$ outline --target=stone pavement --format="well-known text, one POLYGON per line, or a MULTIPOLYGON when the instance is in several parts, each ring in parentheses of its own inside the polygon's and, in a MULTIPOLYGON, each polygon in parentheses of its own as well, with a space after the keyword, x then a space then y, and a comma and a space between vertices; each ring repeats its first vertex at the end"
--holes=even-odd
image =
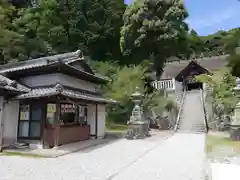
POLYGON ((140 158, 134 163, 124 170, 117 174, 111 179, 116 180, 123 180, 127 179, 136 180, 182 180, 199 180, 203 178, 203 168, 205 161, 205 150, 204 152, 205 134, 177 134, 157 146, 140 158))
POLYGON ((112 142, 113 141, 118 139, 89 139, 89 140, 77 142, 59 146, 60 147, 55 147, 51 149, 43 149, 39 148, 31 149, 30 148, 24 149, 5 149, 4 152, 8 153, 18 153, 30 155, 37 155, 41 157, 47 157, 54 158, 69 154, 75 152, 76 152, 99 145, 101 145, 112 142))
POLYGON ((199 90, 194 90, 192 91, 188 91, 186 94, 185 101, 183 105, 183 109, 182 111, 180 120, 178 128, 178 132, 204 132, 205 130, 204 112, 203 105, 201 99, 201 94, 199 90))
POLYGON ((227 179, 234 180, 239 180, 240 178, 240 167, 239 165, 227 164, 213 163, 211 164, 212 170, 212 180, 229 180, 227 179))
POLYGON ((45 158, 33 158, 6 156, 0 156, 0 170, 1 180, 86 180, 155 180, 200 180, 202 174, 202 170, 204 158, 204 144, 205 134, 176 134, 171 137, 169 133, 163 134, 165 133, 143 140, 131 141, 123 139, 118 141, 88 149, 57 158, 53 159, 45 158), (163 139, 168 137, 168 139, 163 139))

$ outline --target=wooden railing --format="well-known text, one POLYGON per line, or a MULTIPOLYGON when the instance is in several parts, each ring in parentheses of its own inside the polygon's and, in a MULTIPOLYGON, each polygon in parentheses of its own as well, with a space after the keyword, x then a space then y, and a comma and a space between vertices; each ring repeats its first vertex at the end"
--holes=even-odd
POLYGON ((175 84, 174 79, 169 79, 167 80, 161 80, 152 82, 152 86, 156 89, 158 90, 162 89, 169 90, 175 90, 175 84))
POLYGON ((177 117, 176 123, 173 131, 176 132, 178 128, 178 124, 179 125, 182 112, 184 104, 184 103, 186 96, 186 90, 184 90, 180 105, 177 117))

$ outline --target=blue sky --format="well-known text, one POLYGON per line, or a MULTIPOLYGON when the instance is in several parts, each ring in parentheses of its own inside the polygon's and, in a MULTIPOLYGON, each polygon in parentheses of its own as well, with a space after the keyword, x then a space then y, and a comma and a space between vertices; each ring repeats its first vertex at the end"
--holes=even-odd
MULTIPOLYGON (((206 35, 214 33, 219 30, 226 30, 237 27, 240 27, 240 1, 236 0, 184 0, 185 5, 189 13, 189 17, 187 20, 189 26, 197 31, 199 35, 206 35)), ((134 1, 132 0, 124 0, 128 4, 134 1)))

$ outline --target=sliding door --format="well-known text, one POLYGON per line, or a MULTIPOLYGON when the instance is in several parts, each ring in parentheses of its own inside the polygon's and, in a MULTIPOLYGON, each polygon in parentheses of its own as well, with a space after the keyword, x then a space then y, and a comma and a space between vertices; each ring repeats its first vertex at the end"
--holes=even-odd
POLYGON ((41 121, 43 113, 43 106, 41 105, 27 105, 23 104, 25 105, 20 105, 19 121, 18 132, 18 137, 20 138, 39 139, 41 134, 41 121))

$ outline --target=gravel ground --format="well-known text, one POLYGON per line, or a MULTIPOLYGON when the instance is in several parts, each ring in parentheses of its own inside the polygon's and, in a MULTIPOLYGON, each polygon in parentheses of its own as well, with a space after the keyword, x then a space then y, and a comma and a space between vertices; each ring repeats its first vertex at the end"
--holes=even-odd
POLYGON ((204 141, 205 135, 201 134, 177 134, 163 141, 163 137, 154 136, 144 140, 130 141, 123 139, 104 146, 93 149, 71 154, 55 159, 45 159, 8 156, 0 156, 0 170, 1 180, 86 180, 141 180, 174 180, 178 179, 187 180, 193 179, 198 180, 200 179, 204 158, 204 141))

